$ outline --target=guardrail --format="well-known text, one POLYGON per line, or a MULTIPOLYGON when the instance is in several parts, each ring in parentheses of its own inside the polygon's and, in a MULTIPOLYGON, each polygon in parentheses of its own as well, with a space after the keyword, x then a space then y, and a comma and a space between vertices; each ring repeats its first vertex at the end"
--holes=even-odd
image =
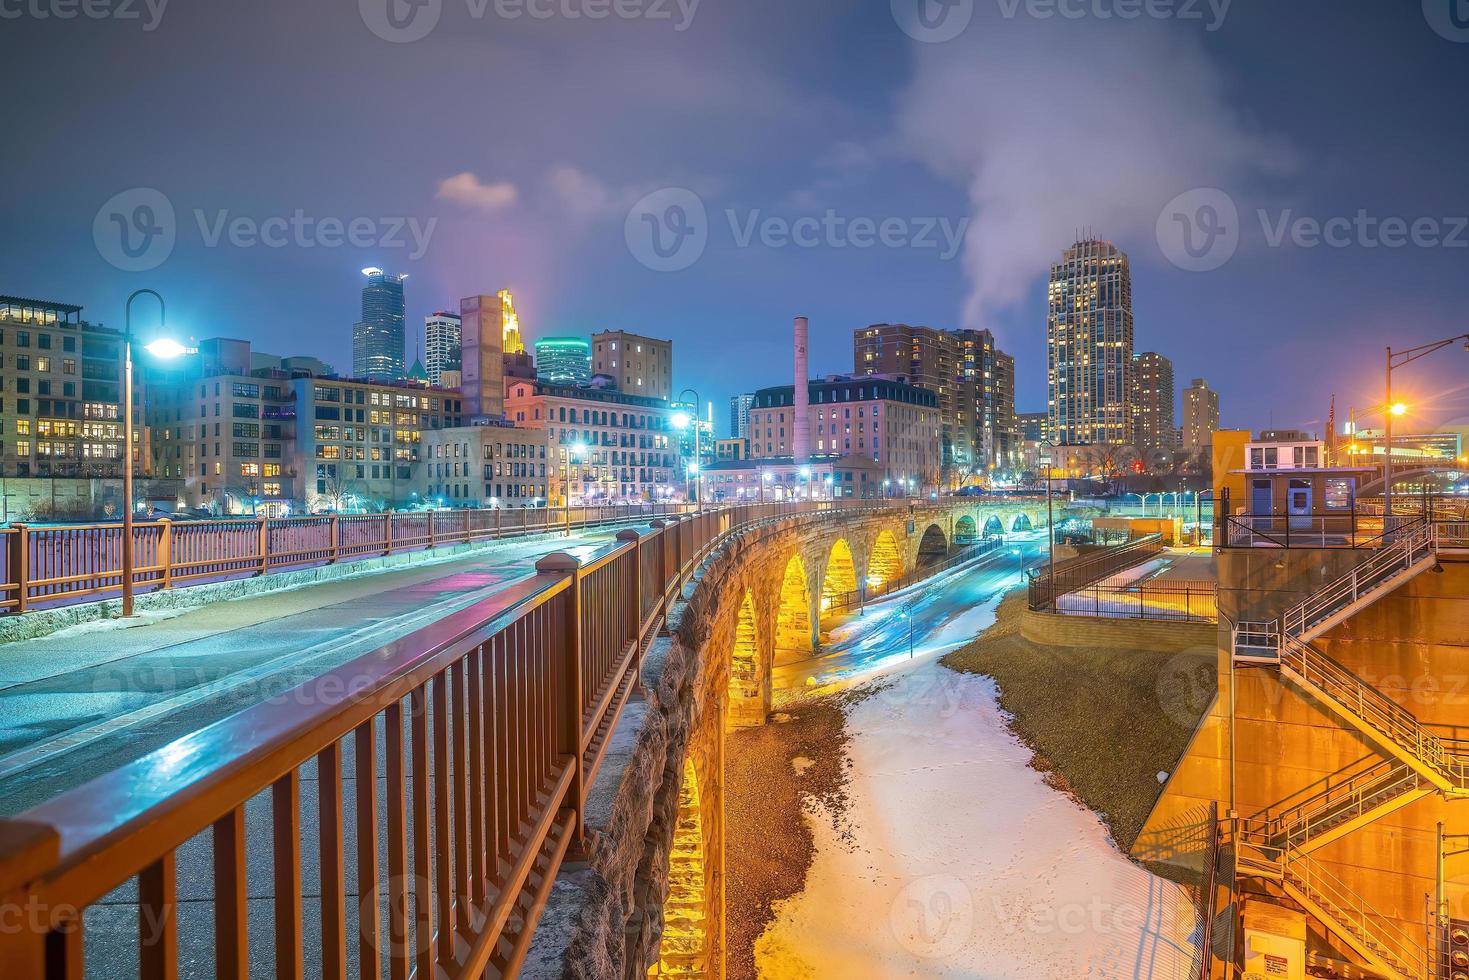
POLYGON ((1098 617, 1209 623, 1218 621, 1217 584, 1213 581, 1165 579, 1138 581, 1116 581, 1106 580, 1061 594, 1055 598, 1055 610, 1066 614, 1098 617))
POLYGON ((207 836, 214 912, 210 937, 218 977, 239 980, 250 975, 251 906, 273 921, 274 976, 302 977, 309 934, 325 977, 344 978, 354 957, 362 976, 474 977, 517 973, 561 861, 582 841, 585 797, 638 672, 672 602, 706 555, 729 535, 784 521, 819 522, 885 510, 881 501, 740 505, 658 523, 649 534, 626 528, 616 542, 585 562, 560 553, 539 562, 538 574, 273 699, 256 704, 0 824, 0 896, 9 907, 29 910, 19 928, 0 929, 0 959, 11 977, 80 976, 88 949, 84 912, 134 880, 140 928, 134 937, 139 975, 147 980, 176 977, 179 968, 178 865, 181 848, 207 836), (246 867, 268 851, 273 894, 246 893, 246 867), (302 781, 315 777, 316 812, 303 816, 302 781), (303 864, 319 866, 319 899, 303 879, 303 864), (356 937, 349 937, 348 894, 359 908, 356 937), (302 845, 316 851, 316 862, 303 862, 302 845))
MULTIPOLYGON (((692 512, 690 504, 644 504, 597 507, 440 510, 402 513, 184 521, 164 519, 134 523, 134 590, 141 593, 408 552, 692 512)), ((122 523, 30 526, 22 523, 0 530, 0 613, 17 613, 104 599, 121 593, 122 523)))
POLYGON ((1126 543, 1056 563, 1053 569, 1042 567, 1031 569, 1028 600, 1030 610, 1039 611, 1051 607, 1057 597, 1085 587, 1152 558, 1163 552, 1164 548, 1160 534, 1151 534, 1126 543))

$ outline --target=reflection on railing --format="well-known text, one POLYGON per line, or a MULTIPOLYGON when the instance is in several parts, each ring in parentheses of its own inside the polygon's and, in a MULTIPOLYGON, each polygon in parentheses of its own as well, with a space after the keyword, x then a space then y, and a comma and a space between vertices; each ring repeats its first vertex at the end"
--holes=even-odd
POLYGON ((1057 597, 1083 588, 1150 559, 1162 553, 1165 548, 1160 534, 1151 534, 1132 541, 1056 563, 1053 568, 1049 566, 1031 569, 1029 587, 1029 608, 1037 611, 1049 608, 1057 597))
MULTIPOLYGON (((0 931, 0 955, 7 977, 82 976, 84 962, 136 962, 143 978, 176 977, 181 959, 212 955, 220 978, 301 977, 309 961, 327 977, 344 977, 352 961, 364 976, 473 978, 517 974, 561 862, 584 838, 584 802, 645 656, 679 591, 725 536, 782 522, 815 523, 883 510, 881 501, 744 505, 659 521, 646 533, 630 530, 589 560, 550 554, 530 577, 268 701, 255 704, 0 824, 0 896, 29 912, 0 931), (121 937, 85 912, 105 901, 135 905, 142 928, 121 937), (180 860, 205 864, 203 902, 180 914, 180 860), (272 953, 250 956, 263 930, 272 953), (265 862, 265 882, 246 877, 265 862)), ((299 553, 315 553, 308 541, 289 545, 299 553)))

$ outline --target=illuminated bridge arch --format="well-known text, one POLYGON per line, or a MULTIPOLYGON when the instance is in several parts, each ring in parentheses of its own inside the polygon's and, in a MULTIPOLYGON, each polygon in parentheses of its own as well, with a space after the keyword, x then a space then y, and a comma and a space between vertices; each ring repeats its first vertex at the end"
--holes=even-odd
POLYGON ((753 595, 747 590, 737 616, 735 635, 729 668, 728 695, 728 728, 757 727, 764 722, 767 707, 765 675, 761 670, 757 639, 758 634, 753 595))
POLYGON ((846 596, 857 590, 856 568, 850 546, 845 539, 841 538, 834 543, 829 553, 822 585, 821 611, 824 616, 827 611, 840 604, 846 596))
POLYGON ((1004 525, 1002 519, 996 514, 991 514, 985 522, 983 532, 985 537, 1004 534, 1004 525))
POLYGON ((956 545, 967 545, 975 542, 977 534, 977 526, 974 517, 966 515, 961 517, 955 522, 954 532, 956 545))
POLYGON ((710 974, 706 892, 708 888, 707 866, 708 854, 703 827, 700 786, 696 769, 691 758, 686 758, 680 788, 678 809, 668 870, 669 887, 663 912, 663 927, 658 960, 648 972, 649 978, 676 977, 680 978, 703 977, 710 974))
POLYGON ((1013 520, 1011 526, 1011 531, 1028 531, 1032 529, 1032 525, 1031 520, 1028 514, 1022 512, 1016 515, 1013 520))
POLYGON ((903 563, 896 536, 891 530, 883 530, 878 535, 875 541, 868 561, 866 586, 869 594, 876 594, 883 591, 903 574, 903 563))
POLYGON ((776 664, 786 664, 804 659, 812 650, 811 604, 806 567, 800 555, 791 556, 786 564, 781 583, 777 609, 774 659, 776 664))

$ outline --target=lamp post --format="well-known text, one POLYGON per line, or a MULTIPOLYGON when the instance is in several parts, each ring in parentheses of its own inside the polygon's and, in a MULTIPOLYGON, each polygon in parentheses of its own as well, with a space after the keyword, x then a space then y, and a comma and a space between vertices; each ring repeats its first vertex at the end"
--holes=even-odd
POLYGON ((1392 487, 1392 420, 1395 415, 1402 415, 1401 406, 1393 402, 1392 389, 1392 371, 1457 342, 1463 342, 1464 350, 1469 351, 1469 334, 1454 336, 1438 341, 1394 352, 1391 346, 1386 348, 1385 367, 1385 403, 1388 407, 1384 435, 1384 490, 1383 494, 1384 534, 1388 533, 1392 511, 1391 499, 1392 487))
POLYGON ((575 473, 577 481, 580 482, 581 470, 581 461, 587 447, 582 442, 574 442, 568 448, 568 454, 572 462, 574 469, 568 471, 566 498, 566 536, 571 537, 571 500, 572 474, 575 473))
MULTIPOLYGON (((135 560, 134 547, 134 502, 133 469, 134 426, 133 415, 133 377, 131 312, 133 303, 140 295, 148 295, 157 300, 160 308, 160 329, 166 324, 166 306, 160 294, 151 289, 138 289, 130 295, 125 306, 125 327, 123 339, 123 436, 124 440, 123 463, 123 542, 121 560, 121 616, 130 618, 134 613, 133 577, 135 560)), ((160 358, 171 359, 192 351, 176 341, 161 338, 145 346, 145 350, 160 358)))
MULTIPOLYGON (((1047 530, 1048 538, 1048 594, 1050 601, 1054 602, 1054 531, 1052 492, 1052 456, 1056 445, 1048 440, 1041 440, 1037 445, 1047 450, 1044 460, 1046 468, 1047 530)), ((1144 497, 1144 517, 1146 508, 1146 501, 1144 497)))

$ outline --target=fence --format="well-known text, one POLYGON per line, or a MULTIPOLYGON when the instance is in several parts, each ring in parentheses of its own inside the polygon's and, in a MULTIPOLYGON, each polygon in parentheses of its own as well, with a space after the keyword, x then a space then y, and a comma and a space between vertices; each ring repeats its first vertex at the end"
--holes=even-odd
MULTIPOLYGON (((595 507, 451 510, 401 513, 198 521, 153 520, 134 524, 134 590, 139 593, 435 548, 442 545, 465 544, 684 513, 694 508, 686 503, 595 507)), ((73 525, 16 525, 0 530, 0 613, 18 613, 120 595, 123 533, 121 523, 73 525)))
POLYGON ((1039 611, 1052 606, 1056 597, 1085 587, 1150 559, 1164 551, 1161 535, 1151 534, 1127 543, 1056 563, 1053 569, 1045 567, 1031 570, 1028 601, 1030 610, 1039 611))
POLYGON ((128 969, 146 980, 178 976, 181 937, 191 954, 212 955, 220 979, 250 977, 250 938, 270 934, 276 978, 316 975, 408 978, 506 976, 517 973, 561 862, 582 837, 585 796, 642 662, 678 591, 724 535, 781 521, 820 522, 883 509, 876 500, 734 506, 656 523, 651 533, 623 530, 617 542, 583 563, 562 553, 541 560, 538 574, 282 695, 206 727, 0 825, 0 897, 27 921, 0 931, 0 959, 11 977, 80 977, 84 964, 115 976, 107 955, 122 952, 88 942, 86 911, 106 899, 137 904, 139 929, 125 937, 128 969), (202 888, 214 911, 193 902, 186 932, 178 917, 181 855, 189 886, 202 888), (269 853, 267 895, 245 872, 269 853), (303 780, 316 783, 315 804, 303 807, 303 780))
POLYGON ((1124 581, 1106 580, 1056 596, 1055 609, 1061 613, 1109 618, 1128 618, 1190 622, 1218 622, 1217 585, 1212 581, 1170 580, 1124 581))

